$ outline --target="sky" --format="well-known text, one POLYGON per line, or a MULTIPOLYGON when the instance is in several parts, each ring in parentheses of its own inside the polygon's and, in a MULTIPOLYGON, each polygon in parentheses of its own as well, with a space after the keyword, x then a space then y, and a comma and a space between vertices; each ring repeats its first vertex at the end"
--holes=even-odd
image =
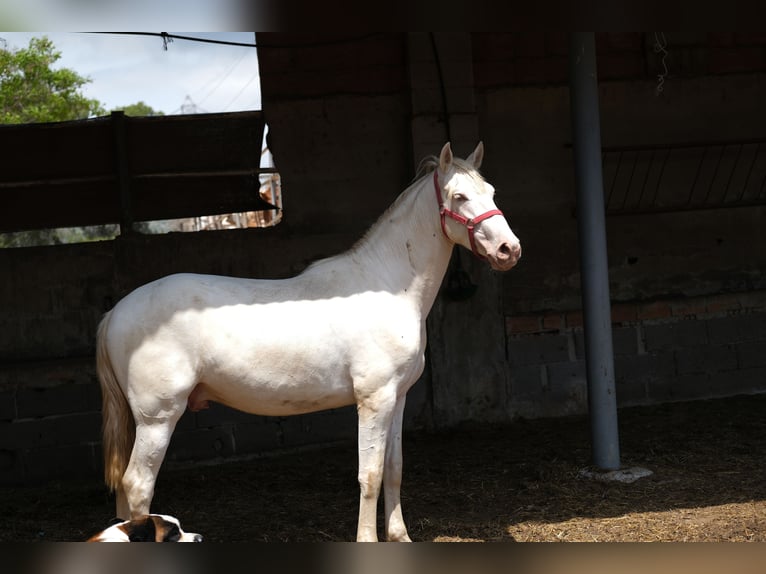
MULTIPOLYGON (((165 114, 178 114, 184 112, 210 113, 261 109, 260 82, 256 49, 252 47, 229 46, 195 42, 177 39, 169 43, 165 51, 161 37, 130 36, 113 33, 95 34, 72 32, 0 32, 0 36, 11 49, 26 48, 31 37, 46 35, 62 55, 54 67, 66 67, 91 80, 81 90, 86 97, 99 100, 107 111, 142 101, 154 109, 165 114)), ((168 32, 175 34, 251 44, 255 42, 255 32, 168 32)))

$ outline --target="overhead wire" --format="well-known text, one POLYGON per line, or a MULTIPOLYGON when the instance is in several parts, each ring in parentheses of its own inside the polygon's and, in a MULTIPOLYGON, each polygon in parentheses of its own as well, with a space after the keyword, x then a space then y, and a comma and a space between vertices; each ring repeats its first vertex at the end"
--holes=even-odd
POLYGON ((167 33, 168 32, 127 32, 111 31, 109 32, 81 32, 88 34, 97 34, 130 35, 137 36, 158 37, 163 40, 163 48, 167 49, 168 44, 175 40, 180 40, 223 45, 264 49, 268 48, 317 47, 347 44, 375 38, 385 36, 385 33, 375 33, 343 38, 338 38, 330 40, 301 43, 285 44, 260 44, 244 42, 239 42, 167 33))
POLYGON ((218 90, 223 83, 231 74, 243 60, 248 53, 244 51, 240 58, 235 61, 223 75, 207 83, 204 87, 205 89, 216 80, 218 80, 214 87, 201 99, 199 103, 202 104, 214 93, 218 90))
POLYGON ((236 95, 223 109, 223 111, 228 111, 228 109, 242 94, 245 90, 255 79, 259 77, 259 73, 255 73, 250 79, 239 91, 236 95))

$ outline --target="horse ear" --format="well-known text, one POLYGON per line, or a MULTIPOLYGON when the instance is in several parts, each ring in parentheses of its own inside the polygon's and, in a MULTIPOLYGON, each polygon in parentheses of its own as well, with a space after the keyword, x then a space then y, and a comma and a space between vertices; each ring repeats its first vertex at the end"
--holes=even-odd
POLYGON ((484 150, 483 142, 481 140, 477 146, 473 153, 467 158, 467 162, 472 164, 477 171, 481 165, 483 160, 484 150))
POLYGON ((453 156, 449 141, 443 147, 440 153, 439 162, 439 167, 442 172, 446 172, 451 164, 453 160, 453 156))

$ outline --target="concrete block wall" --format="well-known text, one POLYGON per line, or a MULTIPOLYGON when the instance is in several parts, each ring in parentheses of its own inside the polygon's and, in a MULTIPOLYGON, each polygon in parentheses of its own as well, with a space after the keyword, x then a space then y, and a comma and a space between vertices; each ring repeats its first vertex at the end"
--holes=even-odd
POLYGON ((0 369, 0 484, 31 483, 62 477, 86 477, 101 472, 102 464, 100 440, 101 416, 101 395, 95 380, 95 366, 92 358, 70 358, 29 363, 5 364, 0 369))
MULTIPOLYGON (((37 365, 37 372, 27 368, 17 370, 15 378, 4 368, 2 373, 7 389, 0 391, 0 484, 34 484, 56 479, 98 477, 103 471, 101 436, 101 396, 92 359, 80 359, 37 365), (72 380, 76 372, 79 380, 72 380)), ((246 414, 214 403, 210 409, 195 413, 186 412, 179 422, 169 448, 165 466, 240 459, 277 450, 295 449, 312 445, 354 440, 356 436, 356 410, 351 407, 292 417, 264 417, 246 414)))
MULTIPOLYGON (((566 34, 472 33, 477 109, 487 150, 485 173, 497 188, 497 200, 525 249, 519 267, 502 276, 501 295, 505 323, 507 379, 504 403, 508 417, 555 416, 587 412, 587 390, 584 358, 577 228, 569 105, 566 34)), ((623 406, 766 391, 766 380, 760 357, 766 350, 762 298, 766 285, 766 205, 748 208, 608 217, 607 233, 618 405, 623 406)), ((762 138, 766 135, 766 116, 759 109, 766 94, 766 62, 747 54, 764 52, 764 37, 666 34, 669 73, 662 94, 656 91, 661 61, 653 49, 654 33, 606 34, 596 35, 603 146, 762 138)))
MULTIPOLYGON (((657 300, 649 303, 617 303, 612 306, 612 322, 617 400, 620 407, 766 392, 766 290, 745 293, 657 300)), ((531 417, 587 413, 587 385, 584 360, 583 314, 578 310, 508 317, 506 321, 509 378, 508 407, 510 416, 531 417)))

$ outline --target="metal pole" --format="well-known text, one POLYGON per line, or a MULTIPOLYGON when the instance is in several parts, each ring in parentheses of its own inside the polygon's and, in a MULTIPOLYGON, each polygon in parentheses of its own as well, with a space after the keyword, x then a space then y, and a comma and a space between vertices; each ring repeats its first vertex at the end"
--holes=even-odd
POLYGON ((605 208, 602 175, 599 108, 594 32, 573 32, 570 37, 569 55, 570 75, 570 105, 572 117, 573 145, 577 198, 577 210, 588 393, 592 445, 593 465, 604 470, 618 470, 620 464, 610 306, 605 221, 605 208))

